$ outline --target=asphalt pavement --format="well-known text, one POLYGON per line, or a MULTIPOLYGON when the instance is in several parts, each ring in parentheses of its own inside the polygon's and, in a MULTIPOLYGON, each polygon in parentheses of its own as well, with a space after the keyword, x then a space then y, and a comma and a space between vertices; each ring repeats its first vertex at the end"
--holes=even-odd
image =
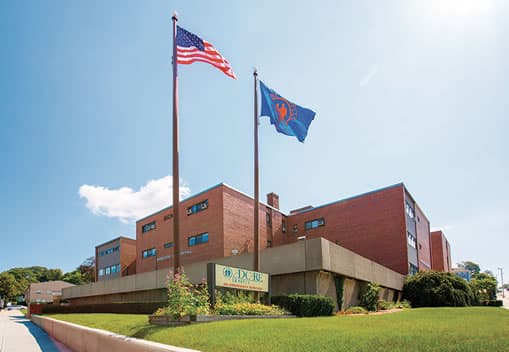
POLYGON ((9 311, 3 309, 0 313, 0 352, 72 352, 71 350, 49 336, 40 328, 29 320, 25 318, 23 314, 19 311, 15 310, 9 311))

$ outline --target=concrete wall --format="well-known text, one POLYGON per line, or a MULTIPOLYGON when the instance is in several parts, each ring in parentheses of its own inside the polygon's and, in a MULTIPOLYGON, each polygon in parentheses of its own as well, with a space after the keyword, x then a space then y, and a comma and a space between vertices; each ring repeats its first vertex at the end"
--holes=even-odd
MULTIPOLYGON (((356 300, 354 286, 350 293, 349 279, 355 282, 364 281, 371 281, 391 290, 399 291, 403 288, 404 276, 322 238, 318 238, 266 249, 261 252, 261 267, 263 272, 270 272, 272 276, 272 289, 274 295, 285 293, 316 293, 331 296, 336 302, 336 292, 333 273, 339 274, 349 278, 345 282, 345 305, 350 307, 356 300)), ((154 290, 160 292, 151 296, 154 301, 163 296, 168 273, 167 269, 155 271, 86 285, 72 287, 63 290, 62 299, 69 300, 72 304, 138 301, 147 301, 147 292, 154 290)), ((212 260, 216 263, 248 269, 253 269, 253 253, 212 260)), ((185 265, 184 270, 192 282, 199 283, 206 279, 206 269, 207 261, 185 265)))
POLYGON ((108 351, 137 352, 144 352, 148 351, 155 352, 197 352, 199 351, 137 339, 115 334, 104 330, 94 329, 41 316, 33 315, 31 318, 32 322, 39 326, 49 335, 62 343, 73 351, 99 352, 108 351))

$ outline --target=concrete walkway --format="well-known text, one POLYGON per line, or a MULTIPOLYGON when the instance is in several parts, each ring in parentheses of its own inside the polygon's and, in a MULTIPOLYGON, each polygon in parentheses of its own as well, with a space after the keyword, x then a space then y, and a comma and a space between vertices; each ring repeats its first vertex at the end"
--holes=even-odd
POLYGON ((48 336, 44 331, 27 319, 18 310, 9 311, 3 309, 0 313, 0 352, 73 352, 57 341, 48 336))

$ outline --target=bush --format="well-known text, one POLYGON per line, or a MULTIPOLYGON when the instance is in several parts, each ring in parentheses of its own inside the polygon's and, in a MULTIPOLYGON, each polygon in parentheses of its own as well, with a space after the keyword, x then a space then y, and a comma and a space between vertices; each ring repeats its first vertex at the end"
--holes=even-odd
POLYGON ((409 302, 405 300, 401 301, 393 302, 389 301, 379 300, 377 306, 378 304, 378 310, 385 310, 396 309, 411 308, 411 306, 409 302))
POLYGON ((151 314, 159 308, 167 305, 167 302, 146 302, 142 303, 119 303, 97 304, 73 305, 59 305, 51 304, 42 306, 42 314, 55 314, 78 313, 107 313, 130 314, 151 314))
POLYGON ((360 305, 369 311, 377 311, 378 293, 380 289, 378 284, 370 282, 363 286, 361 290, 360 301, 360 305))
POLYGON ((344 312, 347 314, 366 314, 369 312, 363 307, 358 306, 354 306, 349 308, 344 312))
POLYGON ((503 301, 501 300, 486 300, 488 301, 483 301, 480 303, 484 306, 502 307, 503 305, 503 301))
POLYGON ((209 314, 210 310, 209 298, 207 284, 195 285, 191 284, 184 272, 173 275, 171 273, 168 282, 168 305, 166 309, 155 312, 160 315, 165 314, 172 316, 174 320, 178 320, 185 316, 190 316, 200 314, 209 314))
POLYGON ((256 303, 253 292, 250 292, 238 290, 229 290, 223 291, 216 290, 216 302, 230 305, 232 304, 245 303, 256 303))
POLYGON ((323 316, 327 316, 331 315, 335 308, 333 300, 329 297, 314 295, 309 295, 293 294, 286 296, 276 296, 272 297, 272 302, 283 308, 291 313, 300 317, 323 316))
POLYGON ((250 303, 237 303, 233 304, 220 304, 216 305, 215 310, 216 314, 223 315, 283 315, 288 313, 276 305, 271 306, 267 306, 262 304, 250 303))
POLYGON ((420 272, 412 276, 407 277, 403 290, 403 297, 411 302, 413 307, 426 307, 449 306, 467 306, 475 303, 475 296, 467 282, 451 273, 437 272, 420 272))

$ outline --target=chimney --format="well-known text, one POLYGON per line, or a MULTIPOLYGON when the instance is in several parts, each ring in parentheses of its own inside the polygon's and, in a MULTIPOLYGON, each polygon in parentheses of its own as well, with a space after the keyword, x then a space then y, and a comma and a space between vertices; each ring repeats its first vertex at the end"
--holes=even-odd
POLYGON ((279 196, 273 192, 267 194, 267 204, 273 207, 274 208, 279 210, 279 196))

